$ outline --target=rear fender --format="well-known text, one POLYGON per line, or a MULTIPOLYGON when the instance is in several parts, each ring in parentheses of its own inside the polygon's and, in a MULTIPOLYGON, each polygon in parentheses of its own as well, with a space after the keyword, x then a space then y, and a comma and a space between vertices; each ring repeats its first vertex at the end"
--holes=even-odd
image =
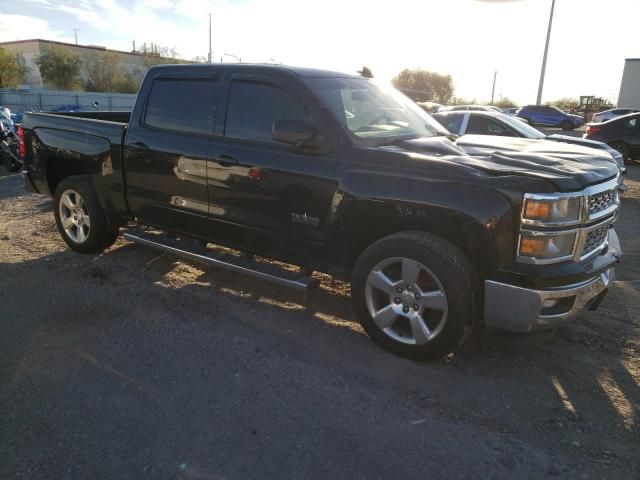
POLYGON ((84 133, 44 128, 37 128, 32 131, 30 143, 32 168, 34 182, 40 193, 53 195, 59 182, 66 177, 78 175, 87 175, 93 184, 101 205, 106 212, 126 211, 124 204, 124 190, 119 172, 114 172, 114 164, 112 156, 116 155, 116 165, 119 165, 119 146, 113 146, 109 140, 101 137, 84 133))

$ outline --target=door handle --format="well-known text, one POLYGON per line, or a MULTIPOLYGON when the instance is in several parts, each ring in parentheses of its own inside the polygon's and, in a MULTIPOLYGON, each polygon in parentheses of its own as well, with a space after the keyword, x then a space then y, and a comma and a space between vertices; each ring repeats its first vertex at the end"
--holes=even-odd
POLYGON ((147 150, 149 149, 148 145, 142 142, 138 141, 131 143, 130 146, 131 147, 137 150, 147 150))
POLYGON ((227 155, 219 155, 221 156, 214 157, 214 160, 222 166, 225 167, 231 167, 237 165, 238 162, 232 157, 227 155))

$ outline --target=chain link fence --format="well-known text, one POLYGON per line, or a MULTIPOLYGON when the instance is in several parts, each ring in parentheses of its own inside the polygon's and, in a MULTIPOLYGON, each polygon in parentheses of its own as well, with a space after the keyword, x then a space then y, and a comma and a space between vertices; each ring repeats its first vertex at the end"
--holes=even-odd
POLYGON ((95 101, 99 104, 98 111, 132 111, 137 94, 107 93, 42 90, 35 92, 24 92, 8 90, 0 90, 0 106, 7 107, 14 113, 22 113, 26 111, 52 111, 62 108, 69 110, 91 111, 96 110, 93 105, 95 101))

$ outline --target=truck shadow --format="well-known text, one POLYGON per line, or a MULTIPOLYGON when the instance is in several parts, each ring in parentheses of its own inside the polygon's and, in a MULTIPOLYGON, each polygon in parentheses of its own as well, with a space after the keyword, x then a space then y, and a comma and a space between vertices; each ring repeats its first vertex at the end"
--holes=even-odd
MULTIPOLYGON (((640 285, 621 282, 614 287, 598 311, 585 313, 573 323, 557 330, 524 335, 493 331, 484 331, 465 347, 449 358, 425 364, 421 364, 392 356, 373 344, 360 327, 351 308, 348 284, 320 275, 320 287, 305 295, 235 274, 182 261, 168 255, 156 255, 146 266, 145 277, 157 284, 174 273, 191 275, 193 280, 179 289, 206 300, 211 291, 231 298, 257 312, 266 307, 278 313, 275 322, 271 315, 259 315, 251 321, 252 326, 280 336, 283 326, 287 331, 287 339, 342 365, 347 364, 369 374, 373 370, 380 383, 399 387, 415 398, 439 398, 443 405, 460 402, 460 408, 471 408, 476 400, 461 400, 469 387, 469 376, 481 391, 486 389, 487 376, 504 381, 503 392, 513 396, 513 409, 523 408, 522 413, 546 396, 554 405, 543 422, 551 432, 563 423, 576 438, 590 432, 592 422, 603 422, 602 432, 606 431, 615 437, 621 429, 633 438, 638 434, 637 421, 640 411, 640 363, 633 361, 640 348, 640 323, 634 315, 640 305, 640 285), (439 387, 446 383, 447 389, 416 387, 425 371, 440 378, 439 387), (536 379, 531 385, 522 385, 521 374, 526 382, 536 379), (545 395, 538 392, 542 383, 546 389, 545 395), (452 391, 461 396, 452 401, 452 391), (452 368, 457 372, 449 380, 452 368), (404 380, 397 379, 401 371, 404 380)), ((638 264, 631 264, 628 273, 624 265, 619 270, 623 278, 638 277, 638 264)), ((132 245, 125 245, 121 249, 139 249, 132 245)), ((626 452, 623 441, 619 446, 626 452)))
MULTIPOLYGON (((640 305, 639 285, 615 287, 599 312, 588 313, 574 324, 550 334, 521 336, 487 333, 480 345, 442 360, 424 364, 398 358, 380 349, 367 338, 352 314, 347 286, 324 277, 319 289, 306 296, 228 272, 211 269, 120 240, 108 253, 96 257, 79 255, 66 250, 17 263, 0 263, 0 288, 3 304, 2 377, 18 382, 27 374, 31 383, 44 374, 33 365, 26 372, 25 359, 36 355, 46 363, 53 344, 67 356, 78 350, 90 364, 110 366, 102 372, 136 387, 136 394, 155 391, 163 371, 148 376, 144 367, 155 360, 147 357, 141 365, 120 364, 118 368, 103 358, 116 360, 125 344, 117 343, 106 352, 91 342, 84 344, 77 331, 95 330, 108 338, 114 329, 124 329, 140 338, 168 328, 168 323, 187 322, 207 336, 207 330, 257 331, 277 344, 277 355, 315 364, 328 364, 342 378, 361 378, 424 411, 425 415, 436 414, 471 423, 484 431, 524 439, 543 450, 551 443, 557 448, 582 449, 591 468, 605 468, 613 462, 637 469, 637 461, 632 459, 640 445, 636 423, 640 409, 639 364, 632 356, 638 352, 640 330, 635 313, 640 305), (65 284, 70 276, 81 281, 82 296, 76 288, 56 288, 53 296, 34 297, 32 293, 45 291, 56 283, 65 284), (11 284, 22 287, 8 296, 11 284)), ((188 388, 171 392, 187 401, 193 393, 188 388)), ((576 473, 571 465, 559 465, 560 473, 576 473)), ((196 432, 200 426, 196 419, 183 427, 196 432)), ((206 365, 191 365, 178 367, 198 371, 206 365)))

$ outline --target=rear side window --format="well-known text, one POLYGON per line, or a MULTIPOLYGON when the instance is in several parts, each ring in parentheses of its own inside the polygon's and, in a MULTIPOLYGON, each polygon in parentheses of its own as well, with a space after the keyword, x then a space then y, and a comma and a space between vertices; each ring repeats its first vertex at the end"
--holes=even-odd
POLYGON ((148 101, 144 119, 144 124, 149 127, 179 132, 207 135, 212 135, 213 131, 219 94, 219 88, 215 79, 157 79, 153 82, 148 101))
POLYGON ((491 135, 508 136, 514 135, 514 131, 491 118, 480 115, 471 115, 468 124, 466 131, 467 134, 491 135))
POLYGON ((451 114, 447 115, 434 116, 434 118, 450 132, 457 134, 459 134, 464 116, 464 114, 451 114))
POLYGON ((225 130, 225 137, 248 140, 266 143, 280 143, 272 139, 272 130, 275 120, 309 120, 309 116, 301 105, 287 93, 277 87, 267 84, 244 81, 233 81, 227 111, 225 130))

